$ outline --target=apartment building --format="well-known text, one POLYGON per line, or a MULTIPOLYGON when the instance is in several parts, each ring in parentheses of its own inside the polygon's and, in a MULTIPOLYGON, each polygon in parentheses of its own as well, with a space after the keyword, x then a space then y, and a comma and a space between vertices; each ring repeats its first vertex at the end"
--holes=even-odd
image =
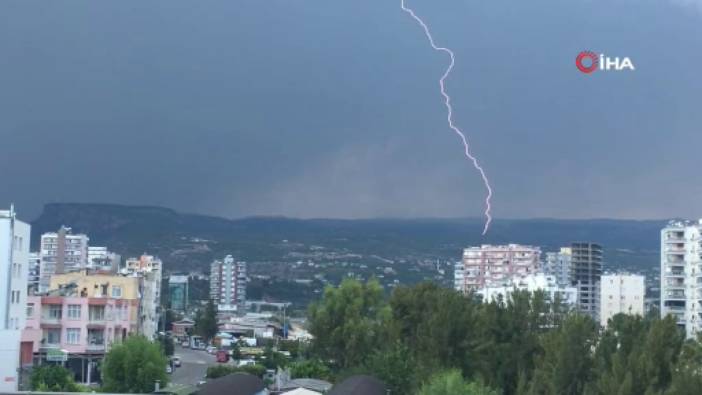
POLYGON ((108 251, 107 247, 92 246, 88 246, 87 255, 87 262, 86 267, 91 269, 115 272, 116 273, 120 267, 121 259, 120 255, 112 252, 108 251))
POLYGON ((560 285, 555 276, 542 273, 536 273, 521 277, 516 277, 512 279, 507 283, 503 285, 492 285, 486 286, 477 290, 476 294, 481 296, 483 301, 487 302, 500 300, 507 301, 515 290, 532 292, 543 291, 548 301, 556 301, 569 308, 576 308, 578 296, 576 287, 560 285))
POLYGON ((162 261, 156 257, 144 254, 138 258, 133 258, 127 259, 125 267, 121 272, 125 275, 137 278, 139 281, 139 287, 141 298, 139 314, 139 333, 153 340, 158 332, 158 326, 161 313, 161 293, 162 271, 162 261))
POLYGON ((18 391, 18 371, 20 366, 21 330, 25 326, 26 312, 27 284, 29 260, 30 225, 17 219, 13 206, 9 209, 0 211, 0 360, 0 392, 18 391))
POLYGON ((627 274, 606 274, 601 277, 600 288, 601 288, 600 311, 600 324, 606 327, 609 319, 617 314, 644 315, 645 289, 645 277, 641 275, 627 274))
POLYGON ((603 249, 599 244, 588 242, 576 242, 571 244, 571 267, 570 276, 571 284, 575 285, 578 289, 578 307, 581 313, 589 315, 598 323, 600 319, 600 284, 603 267, 603 249))
POLYGON ((546 252, 543 269, 544 273, 555 277, 558 284, 565 286, 571 283, 570 279, 571 271, 572 249, 568 247, 562 247, 559 252, 546 252))
POLYGON ((28 344, 34 359, 45 362, 58 354, 63 354, 65 366, 72 370, 85 384, 97 381, 96 365, 104 356, 112 344, 123 341, 129 334, 138 333, 139 323, 138 317, 140 304, 139 283, 138 278, 107 274, 90 274, 84 271, 52 276, 48 292, 44 295, 30 296, 26 305, 27 319, 25 329, 22 334, 23 347, 28 344))
POLYGON ((462 268, 457 266, 458 270, 455 274, 455 279, 462 278, 462 283, 455 282, 456 289, 464 293, 488 286, 498 286, 508 284, 514 279, 525 277, 538 271, 540 263, 540 256, 541 252, 539 247, 514 244, 507 245, 484 245, 477 247, 469 247, 464 250, 462 260, 462 268))
POLYGON ((690 221, 671 221, 661 232, 661 245, 660 249, 661 263, 661 299, 660 306, 661 316, 671 315, 675 317, 679 326, 684 329, 688 338, 693 338, 702 328, 702 219, 696 222, 690 221))
POLYGON ((223 260, 216 260, 211 264, 210 275, 210 297, 218 306, 218 311, 240 311, 246 300, 246 263, 242 261, 235 261, 231 255, 227 255, 223 260))
POLYGON ((41 260, 39 252, 29 252, 28 273, 28 294, 33 294, 39 291, 40 276, 40 272, 41 260))
POLYGON ((41 236, 40 253, 40 277, 39 292, 46 292, 49 288, 51 276, 54 274, 60 274, 85 268, 88 263, 88 244, 89 238, 83 234, 71 234, 71 228, 62 227, 56 232, 46 233, 41 236))

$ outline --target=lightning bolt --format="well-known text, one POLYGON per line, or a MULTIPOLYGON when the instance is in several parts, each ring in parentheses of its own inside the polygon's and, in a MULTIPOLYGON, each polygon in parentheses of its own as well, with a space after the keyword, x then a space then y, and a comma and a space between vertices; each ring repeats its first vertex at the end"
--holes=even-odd
POLYGON ((437 46, 435 42, 428 26, 412 9, 405 6, 405 0, 401 0, 401 6, 402 10, 409 14, 423 29, 426 36, 432 48, 436 51, 443 52, 449 55, 450 63, 439 81, 441 94, 444 98, 447 111, 447 119, 449 127, 459 136, 464 146, 465 155, 472 163, 475 168, 479 173, 487 190, 487 195, 485 199, 485 209, 484 214, 486 219, 482 235, 486 235, 492 220, 491 213, 491 207, 492 189, 488 177, 476 157, 471 154, 469 143, 465 135, 453 122, 453 109, 451 103, 451 98, 447 93, 445 87, 445 81, 452 71, 455 64, 455 57, 453 51, 448 48, 437 46))

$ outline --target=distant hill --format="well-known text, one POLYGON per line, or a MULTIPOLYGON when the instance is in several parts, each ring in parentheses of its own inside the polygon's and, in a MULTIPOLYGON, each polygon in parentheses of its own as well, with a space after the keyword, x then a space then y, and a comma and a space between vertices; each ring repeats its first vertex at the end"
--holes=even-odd
POLYGON ((388 256, 403 254, 451 259, 460 257, 461 247, 486 243, 520 243, 538 245, 545 250, 554 250, 573 241, 587 240, 601 243, 606 248, 606 260, 616 266, 639 266, 643 268, 656 267, 660 230, 666 222, 657 220, 645 221, 601 219, 586 220, 529 219, 525 220, 495 220, 487 237, 481 237, 482 219, 374 219, 352 220, 326 219, 296 219, 280 217, 255 217, 231 220, 217 217, 179 213, 168 208, 105 204, 53 203, 45 205, 42 213, 32 224, 33 248, 37 249, 39 236, 44 232, 57 230, 61 225, 71 226, 74 231, 89 234, 92 245, 105 245, 124 255, 136 255, 146 251, 163 257, 169 270, 206 269, 212 258, 229 252, 249 261, 283 259, 284 254, 278 246, 283 241, 343 250, 355 253, 388 256))

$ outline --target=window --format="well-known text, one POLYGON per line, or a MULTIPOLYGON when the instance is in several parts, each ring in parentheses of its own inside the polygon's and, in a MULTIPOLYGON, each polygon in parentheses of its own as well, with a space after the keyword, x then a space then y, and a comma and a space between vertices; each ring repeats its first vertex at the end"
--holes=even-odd
POLYGON ((81 315, 81 305, 68 305, 68 318, 71 319, 80 319, 81 315))
POLYGON ((28 303, 26 309, 26 314, 27 318, 32 318, 34 311, 34 304, 32 303, 28 303))
POLYGON ((47 331, 46 342, 49 344, 60 344, 61 329, 50 329, 47 331))
POLYGON ((80 329, 76 328, 70 328, 66 330, 66 340, 67 344, 70 344, 75 345, 80 343, 80 329))
POLYGON ((115 298, 121 298, 122 296, 122 290, 120 286, 112 286, 112 297, 115 298))
POLYGON ((121 319, 124 321, 128 320, 128 307, 127 305, 123 305, 121 311, 121 319))
POLYGON ((61 319, 62 317, 62 305, 50 305, 49 308, 49 318, 54 319, 61 319))

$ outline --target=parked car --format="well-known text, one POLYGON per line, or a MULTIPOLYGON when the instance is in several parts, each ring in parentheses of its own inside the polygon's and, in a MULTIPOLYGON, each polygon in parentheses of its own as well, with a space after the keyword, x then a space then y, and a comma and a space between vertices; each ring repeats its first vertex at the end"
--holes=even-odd
POLYGON ((217 352, 217 348, 213 346, 208 346, 206 349, 206 351, 210 354, 215 354, 217 352))
POLYGON ((174 356, 172 357, 173 365, 176 367, 180 367, 181 365, 181 360, 179 356, 174 356))
POLYGON ((187 348, 189 347, 190 343, 187 341, 183 341, 181 345, 182 347, 187 348))
POLYGON ((173 371, 173 369, 170 364, 167 364, 166 368, 166 372, 167 374, 171 374, 173 371))

